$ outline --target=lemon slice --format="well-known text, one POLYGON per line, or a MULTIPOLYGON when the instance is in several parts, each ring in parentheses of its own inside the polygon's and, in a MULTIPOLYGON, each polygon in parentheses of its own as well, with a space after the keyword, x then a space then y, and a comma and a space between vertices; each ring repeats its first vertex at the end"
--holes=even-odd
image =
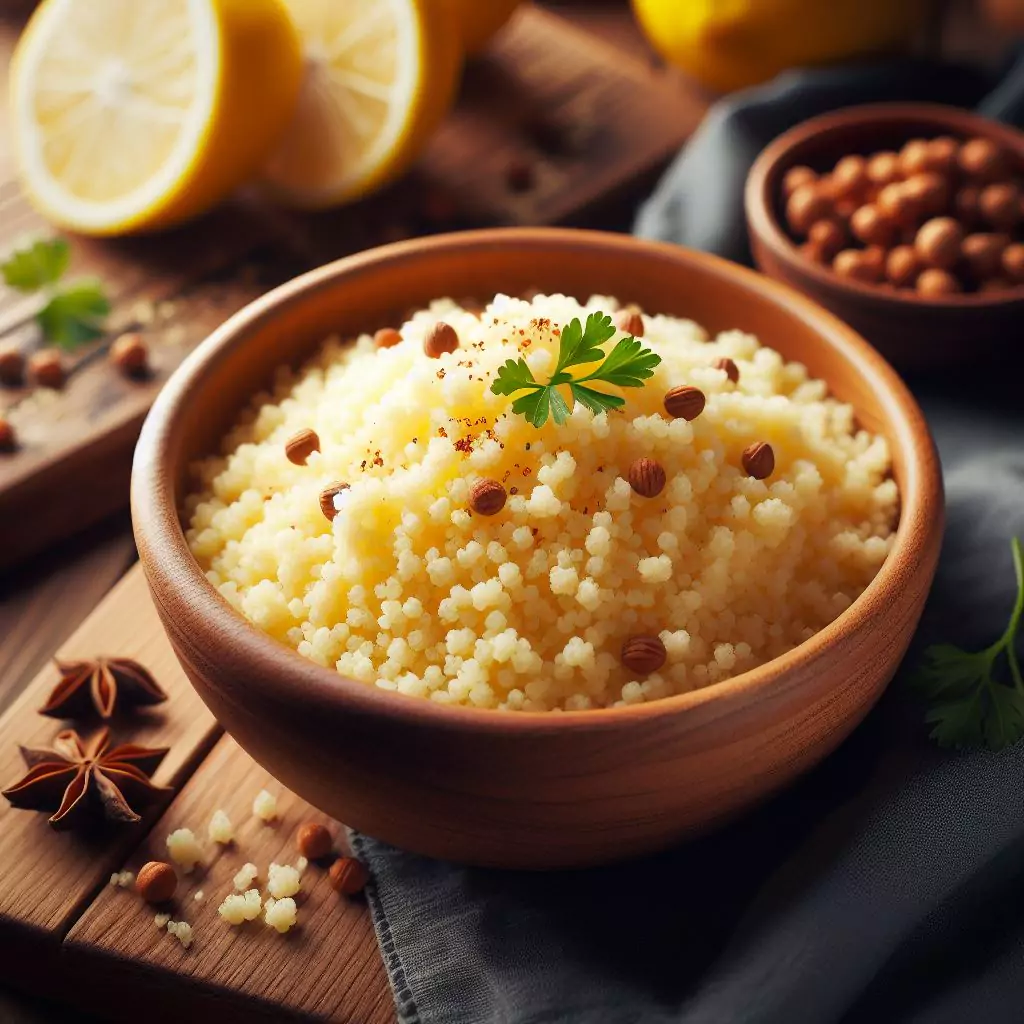
POLYGON ((28 196, 46 216, 62 226, 87 233, 112 234, 165 226, 204 211, 256 170, 291 115, 302 79, 299 42, 280 0, 47 0, 37 8, 17 48, 12 65, 12 121, 16 155, 28 196))
POLYGON ((461 36, 451 6, 442 0, 284 0, 302 39, 305 61, 305 75, 296 114, 264 169, 264 185, 283 202, 306 208, 326 207, 355 199, 397 176, 409 166, 449 108, 462 63, 461 36))

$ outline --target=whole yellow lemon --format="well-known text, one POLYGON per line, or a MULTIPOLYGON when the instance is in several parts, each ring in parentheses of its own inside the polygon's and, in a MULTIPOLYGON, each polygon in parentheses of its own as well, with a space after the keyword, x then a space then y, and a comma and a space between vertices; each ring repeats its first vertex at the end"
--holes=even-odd
POLYGON ((787 68, 832 63, 852 57, 894 49, 904 45, 922 24, 926 11, 926 0, 632 0, 634 11, 652 46, 667 60, 715 91, 730 91, 764 82, 787 68))

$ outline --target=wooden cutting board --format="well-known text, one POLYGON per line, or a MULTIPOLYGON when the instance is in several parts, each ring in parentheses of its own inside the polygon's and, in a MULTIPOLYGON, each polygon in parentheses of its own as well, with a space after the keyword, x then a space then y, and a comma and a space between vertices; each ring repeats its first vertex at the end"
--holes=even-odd
MULTIPOLYGON (((132 657, 150 669, 169 695, 168 703, 114 720, 113 739, 171 748, 153 780, 169 790, 165 798, 147 811, 141 824, 90 836, 54 831, 41 813, 14 809, 0 799, 0 982, 118 1021, 321 1020, 366 1024, 394 1022, 395 1009, 364 898, 341 898, 329 885, 324 868, 311 864, 302 875, 298 926, 282 937, 259 920, 234 928, 219 918, 217 907, 233 889, 233 877, 247 860, 257 865, 263 882, 269 862, 295 863, 294 832, 303 822, 318 821, 332 829, 338 850, 345 850, 345 830, 283 788, 225 735, 187 682, 162 631, 139 566, 132 570, 62 647, 58 656, 69 659, 105 654, 132 657), (191 828, 204 845, 204 860, 190 876, 181 875, 172 918, 190 922, 195 940, 188 950, 154 922, 155 911, 131 890, 110 886, 110 874, 125 869, 136 871, 148 860, 167 859, 166 836, 179 827, 191 828), (227 812, 235 827, 236 842, 223 848, 206 839, 207 822, 218 808, 227 812), (252 799, 264 787, 278 796, 278 820, 269 826, 252 815, 252 799)), ((47 667, 0 720, 0 789, 24 774, 17 745, 46 746, 66 724, 41 716, 36 712, 58 677, 55 668, 47 667)), ((79 724, 83 737, 92 730, 79 724)))
MULTIPOLYGON (((193 347, 228 316, 273 285, 325 261, 387 241, 441 230, 487 224, 611 223, 608 204, 640 195, 703 115, 704 101, 633 52, 629 53, 551 13, 526 4, 484 57, 467 66, 460 100, 411 175, 387 193, 336 212, 299 215, 273 209, 244 194, 197 223, 153 237, 115 240, 73 239, 72 274, 101 276, 113 301, 108 336, 68 356, 69 379, 62 390, 0 388, 0 412, 13 422, 22 443, 16 454, 0 456, 0 570, 127 505, 131 453, 143 419, 161 385, 193 347), (125 330, 141 330, 152 350, 153 376, 140 384, 120 377, 105 359, 111 340, 125 330)), ((20 193, 7 150, 0 141, 0 252, 13 248, 19 238, 53 234, 20 193)), ((31 300, 0 287, 0 344, 13 341, 27 350, 37 344, 31 300)), ((9 56, 17 37, 17 25, 0 20, 0 55, 9 56)), ((6 135, 5 113, 0 113, 0 140, 6 135)))

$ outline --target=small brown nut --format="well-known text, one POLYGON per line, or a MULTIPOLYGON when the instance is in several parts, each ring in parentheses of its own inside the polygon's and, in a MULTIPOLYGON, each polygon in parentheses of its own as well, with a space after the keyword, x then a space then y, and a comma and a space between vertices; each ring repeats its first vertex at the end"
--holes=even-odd
POLYGON ((7 419, 0 417, 0 452, 6 453, 13 452, 17 446, 16 432, 13 426, 7 419))
POLYGON ((429 358, 439 358, 442 354, 456 351, 459 346, 459 339, 457 331, 444 321, 438 321, 427 332, 424 339, 424 351, 429 358))
POLYGON ((744 449, 741 460, 744 469, 748 475, 756 479, 764 479, 771 475, 775 467, 775 461, 774 452, 770 444, 766 442, 755 442, 744 449))
POLYGON ((867 162, 866 170, 868 181, 880 187, 897 180, 900 174, 899 156, 893 151, 881 151, 874 154, 867 162))
POLYGON ((822 194, 814 183, 803 185, 797 188, 788 199, 785 210, 787 225, 797 236, 804 237, 815 222, 828 216, 832 211, 832 204, 828 197, 822 194))
POLYGON ((1024 283, 1024 243, 1013 243, 1004 249, 1001 256, 1001 263, 1003 272, 1008 279, 1016 283, 1024 283))
POLYGON ((318 434, 310 428, 304 428, 288 439, 285 444, 285 454, 289 461, 296 465, 305 465, 310 455, 320 451, 320 440, 318 434))
POLYGON ((614 324, 618 330, 625 334, 641 338, 644 334, 644 322, 640 312, 628 307, 618 311, 615 315, 614 324))
POLYGON ((978 202, 980 215, 993 227, 1000 230, 1012 230, 1020 219, 1020 190, 1014 183, 1004 183, 990 184, 981 191, 978 202))
POLYGON ((946 270, 954 266, 959 258, 964 232, 959 222, 949 217, 938 217, 927 221, 919 230, 915 239, 915 248, 923 263, 929 267, 946 270))
POLYGON ((738 366, 731 358, 726 357, 722 357, 715 360, 712 367, 724 371, 729 379, 733 384, 738 383, 740 374, 738 366))
POLYGON ((134 332, 129 332, 116 339, 111 346, 109 352, 109 358, 121 373, 129 377, 136 377, 143 376, 149 369, 149 349, 140 333, 134 332))
POLYGON ((345 895, 352 895, 362 892, 369 880, 369 873, 361 862, 351 857, 341 857, 332 864, 328 872, 330 884, 338 892, 345 895))
POLYGON ((469 496, 470 507, 474 513, 487 516, 495 515, 503 509, 507 500, 507 493, 503 485, 497 480, 484 478, 477 480, 470 489, 469 496))
POLYGON ((349 488, 349 484, 339 481, 332 484, 322 490, 319 497, 319 501, 322 512, 328 521, 332 521, 337 516, 338 512, 335 501, 335 498, 349 488))
POLYGON ((1006 234, 990 233, 975 233, 965 237, 961 245, 962 260, 972 279, 979 283, 1000 275, 1002 267, 1001 263, 1004 250, 1009 243, 1009 238, 1006 234))
POLYGON ((846 242, 846 232, 841 222, 833 218, 828 218, 815 222, 808 231, 808 242, 820 248, 826 262, 832 259, 837 252, 841 250, 846 242))
POLYGON ((913 246, 909 245, 899 245, 890 250, 886 259, 886 279, 896 287, 908 287, 913 285, 921 268, 921 263, 913 246))
POLYGON ((887 246, 891 244, 895 237, 896 231, 896 226, 893 220, 883 214, 877 206, 868 204, 861 207, 855 211, 850 221, 850 229, 854 236, 865 244, 887 246))
POLYGON ((818 176, 810 167, 798 165, 789 169, 784 175, 782 183, 783 196, 788 199, 800 186, 815 183, 818 176))
POLYGON ((647 676, 656 672, 666 663, 667 653, 664 643, 659 636, 649 635, 637 635, 627 638, 622 644, 620 658, 622 665, 632 673, 639 676, 647 676))
POLYGON ((866 283, 876 283, 878 279, 877 273, 870 261, 865 260, 863 250, 846 249, 837 254, 832 264, 832 269, 838 276, 866 283))
POLYGON ((0 347, 0 384, 13 387, 19 386, 24 382, 25 368, 25 359, 21 349, 11 343, 0 347))
POLYGON ((41 386, 59 390, 63 386, 65 379, 63 364, 60 354, 54 349, 43 349, 31 355, 28 362, 28 366, 30 374, 35 383, 41 386))
POLYGON ((932 215, 939 215, 947 211, 950 197, 950 185, 948 179, 933 172, 926 172, 915 176, 904 183, 904 195, 914 207, 914 216, 921 217, 932 215))
POLYGON ((956 294, 961 291, 961 286, 955 277, 946 270, 937 268, 926 268, 917 276, 916 289, 919 294, 931 297, 956 294))
POLYGON ((836 164, 831 175, 837 197, 858 196, 868 183, 867 168, 867 162, 864 157, 857 155, 849 155, 840 159, 836 164))
POLYGON ((1000 292, 1017 289, 1018 285, 1004 277, 994 277, 982 282, 979 286, 979 292, 985 293, 1000 292))
POLYGON ((999 145, 986 138, 972 138, 961 146, 958 156, 958 165, 963 173, 979 182, 993 182, 1004 176, 1007 170, 1007 161, 1005 153, 999 145))
POLYGON ((867 268, 875 282, 884 281, 887 250, 880 246, 872 245, 866 247, 862 252, 862 264, 867 268))
POLYGON ((680 385, 669 390, 664 397, 664 407, 669 416, 675 419, 682 418, 690 422, 701 414, 706 404, 706 396, 700 389, 689 385, 680 385))
POLYGON ((827 264, 829 260, 825 248, 820 242, 811 241, 807 241, 799 246, 800 253, 807 259, 812 262, 822 264, 827 264))
POLYGON ((177 876, 175 870, 170 864, 163 862, 148 862, 139 871, 136 876, 135 885, 137 891, 144 901, 151 904, 162 904, 171 900, 175 892, 177 884, 177 876))
POLYGON ((393 347, 402 341, 402 336, 400 332, 393 328, 381 328, 375 332, 373 339, 375 347, 379 349, 383 349, 393 347))
POLYGON ((332 852, 333 842, 331 834, 324 825, 314 822, 310 822, 301 826, 296 835, 296 844, 300 854, 310 860, 320 860, 325 858, 332 852))
POLYGON ((956 139, 949 136, 940 136, 928 141, 928 155, 927 164, 925 169, 943 175, 950 175, 956 170, 960 144, 956 139))
POLYGON ((906 178, 930 169, 929 162, 930 150, 928 141, 921 139, 910 139, 899 152, 899 171, 906 178))
POLYGON ((633 491, 643 497, 649 498, 656 497, 664 488, 667 479, 665 470, 659 463, 648 457, 641 457, 631 464, 628 471, 628 480, 633 491))
POLYGON ((968 229, 975 225, 980 219, 979 201, 980 191, 976 186, 964 186, 957 191, 953 200, 953 215, 968 229))
POLYGON ((842 223, 847 223, 860 204, 857 200, 851 197, 845 197, 836 201, 834 205, 835 218, 842 223))
POLYGON ((887 185, 881 189, 875 202, 878 211, 891 222, 901 227, 908 226, 914 222, 917 215, 918 205, 906 188, 905 182, 895 182, 887 185))

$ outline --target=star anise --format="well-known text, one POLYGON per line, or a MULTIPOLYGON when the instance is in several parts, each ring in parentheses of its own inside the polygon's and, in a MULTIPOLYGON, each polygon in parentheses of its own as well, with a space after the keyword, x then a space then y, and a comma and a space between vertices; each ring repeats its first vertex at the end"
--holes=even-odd
POLYGON ((71 662, 55 661, 62 677, 39 713, 56 718, 79 718, 94 710, 104 720, 111 718, 118 704, 127 707, 158 704, 166 700, 167 696, 147 669, 131 659, 99 657, 94 659, 71 662))
POLYGON ((65 730, 58 734, 51 749, 20 748, 29 771, 23 778, 2 793, 13 807, 54 812, 48 821, 56 829, 69 829, 81 824, 92 814, 99 812, 110 821, 127 823, 139 821, 140 817, 131 807, 167 790, 153 784, 149 778, 167 752, 167 748, 150 749, 128 744, 109 749, 109 731, 105 727, 86 745, 74 730, 65 730))

